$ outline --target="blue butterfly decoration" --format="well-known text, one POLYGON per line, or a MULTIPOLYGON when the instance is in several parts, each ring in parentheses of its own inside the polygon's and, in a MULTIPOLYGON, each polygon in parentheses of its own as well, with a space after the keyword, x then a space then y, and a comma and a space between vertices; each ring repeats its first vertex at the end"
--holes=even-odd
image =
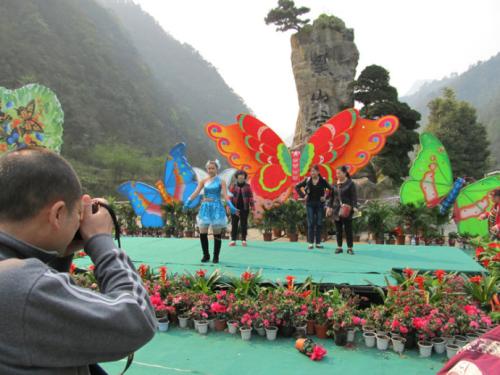
MULTIPOLYGON (((146 228, 156 228, 163 227, 165 223, 162 217, 161 205, 176 202, 185 202, 195 190, 198 184, 196 175, 185 154, 186 147, 185 143, 178 143, 171 149, 165 162, 163 180, 158 181, 154 187, 145 183, 136 181, 128 181, 120 185, 117 190, 123 196, 129 200, 137 216, 141 218, 142 226, 146 228)), ((199 204, 201 197, 197 197, 194 201, 190 203, 189 207, 194 208, 199 204)))

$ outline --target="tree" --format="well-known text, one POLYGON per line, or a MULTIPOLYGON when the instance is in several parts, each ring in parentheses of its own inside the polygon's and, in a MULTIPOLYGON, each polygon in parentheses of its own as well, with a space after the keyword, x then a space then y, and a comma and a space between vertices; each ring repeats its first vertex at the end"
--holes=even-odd
POLYGON ((307 13, 311 10, 306 7, 302 7, 296 8, 293 0, 278 0, 278 6, 270 11, 265 18, 266 25, 275 24, 277 27, 276 31, 286 31, 292 29, 299 31, 305 25, 309 23, 309 19, 302 20, 298 17, 302 15, 307 13))
POLYGON ((472 105, 467 102, 457 100, 455 93, 452 89, 446 87, 443 91, 443 96, 435 99, 428 103, 428 107, 430 111, 429 118, 429 122, 426 130, 437 136, 443 144, 447 151, 453 170, 455 177, 473 177, 477 179, 482 178, 488 167, 489 145, 486 129, 482 124, 477 122, 476 110, 472 105))
POLYGON ((405 103, 399 101, 397 89, 390 85, 390 76, 388 71, 380 66, 372 65, 367 67, 362 71, 357 80, 353 82, 354 100, 363 104, 360 114, 367 118, 375 119, 387 115, 395 115, 400 121, 399 129, 391 136, 387 138, 387 142, 383 150, 373 159, 372 164, 376 171, 391 178, 397 186, 409 174, 410 160, 409 153, 418 142, 418 134, 416 130, 419 126, 420 114, 405 103))

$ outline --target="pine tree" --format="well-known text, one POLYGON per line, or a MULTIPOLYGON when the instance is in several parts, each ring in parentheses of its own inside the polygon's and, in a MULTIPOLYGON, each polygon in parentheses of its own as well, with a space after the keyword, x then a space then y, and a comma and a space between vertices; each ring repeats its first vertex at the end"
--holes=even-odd
POLYGON ((307 19, 303 20, 298 17, 302 15, 307 13, 311 10, 306 7, 295 7, 294 1, 290 0, 278 0, 278 6, 270 11, 264 20, 265 20, 266 25, 275 24, 277 27, 276 31, 285 31, 293 29, 298 31, 311 20, 307 19))

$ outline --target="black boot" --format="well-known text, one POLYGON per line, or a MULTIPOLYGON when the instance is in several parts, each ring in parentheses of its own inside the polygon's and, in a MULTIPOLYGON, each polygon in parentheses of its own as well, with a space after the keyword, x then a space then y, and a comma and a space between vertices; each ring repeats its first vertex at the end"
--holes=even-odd
POLYGON ((208 248, 209 247, 208 238, 208 234, 206 233, 200 233, 200 240, 203 253, 203 256, 201 260, 203 263, 207 262, 210 260, 210 256, 208 248))
POLYGON ((219 263, 219 256, 221 248, 221 234, 215 234, 214 237, 214 252, 213 263, 219 263))

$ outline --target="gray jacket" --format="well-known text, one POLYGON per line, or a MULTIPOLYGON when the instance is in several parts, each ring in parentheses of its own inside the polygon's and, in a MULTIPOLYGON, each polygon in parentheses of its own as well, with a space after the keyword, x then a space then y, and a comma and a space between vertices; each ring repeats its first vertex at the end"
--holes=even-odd
POLYGON ((60 273, 46 264, 54 259, 55 254, 41 250, 0 232, 0 374, 36 374, 89 374, 88 365, 93 363, 118 360, 137 350, 153 337, 156 327, 156 319, 146 291, 126 254, 116 247, 110 235, 98 235, 91 238, 85 248, 95 265, 95 275, 100 288, 100 293, 95 292, 76 286, 67 273, 60 273))

